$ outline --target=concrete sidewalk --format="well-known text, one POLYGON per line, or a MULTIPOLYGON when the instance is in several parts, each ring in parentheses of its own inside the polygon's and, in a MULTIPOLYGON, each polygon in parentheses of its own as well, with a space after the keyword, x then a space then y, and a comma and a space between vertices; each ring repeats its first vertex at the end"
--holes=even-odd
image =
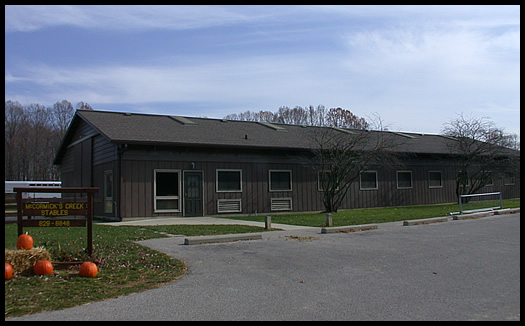
MULTIPOLYGON (((165 217, 161 218, 153 218, 135 219, 118 222, 99 223, 102 224, 116 226, 142 226, 165 225, 247 225, 252 226, 265 227, 265 222, 248 221, 231 219, 212 217, 165 217)), ((279 229, 287 231, 311 229, 312 227, 272 223, 271 225, 272 229, 279 229)))

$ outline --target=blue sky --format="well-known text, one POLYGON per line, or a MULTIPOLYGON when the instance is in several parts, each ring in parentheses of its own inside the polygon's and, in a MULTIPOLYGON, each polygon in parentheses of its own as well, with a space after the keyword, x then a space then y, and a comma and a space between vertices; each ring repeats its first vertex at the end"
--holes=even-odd
POLYGON ((309 106, 342 107, 365 119, 378 114, 391 130, 438 133, 444 123, 462 113, 469 116, 487 117, 510 133, 520 134, 520 6, 11 6, 5 6, 5 99, 18 101, 23 104, 37 103, 49 106, 65 98, 74 104, 82 100, 99 110, 170 114, 221 118, 228 114, 246 111, 276 110, 281 106, 309 106))

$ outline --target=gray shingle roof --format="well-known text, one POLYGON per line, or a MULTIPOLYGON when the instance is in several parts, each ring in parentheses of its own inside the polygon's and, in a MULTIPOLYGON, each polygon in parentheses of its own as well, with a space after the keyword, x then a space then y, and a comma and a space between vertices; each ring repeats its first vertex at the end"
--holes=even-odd
MULTIPOLYGON (((314 138, 315 133, 328 127, 307 127, 295 125, 276 124, 201 118, 102 111, 78 110, 69 129, 74 129, 73 125, 78 123, 78 118, 84 121, 113 143, 142 144, 150 144, 180 146, 230 147, 244 148, 260 148, 290 150, 309 150, 318 148, 314 138)), ((383 131, 393 137, 398 145, 394 150, 398 152, 430 154, 450 154, 449 145, 456 140, 451 138, 433 134, 429 134, 383 131)), ((366 131, 329 128, 330 132, 346 134, 349 138, 366 131)), ((67 134, 55 160, 59 163, 60 159, 68 145, 68 136, 67 134)), ((369 131, 373 134, 382 133, 377 131, 369 131)))
MULTIPOLYGON (((254 147, 261 148, 300 149, 311 149, 316 148, 316 143, 313 138, 316 131, 323 127, 307 127, 295 125, 276 124, 201 118, 115 112, 78 110, 77 115, 111 141, 118 143, 212 146, 254 147)), ((388 132, 393 137, 397 138, 397 143, 402 143, 396 151, 419 153, 446 154, 451 152, 446 144, 455 141, 450 138, 432 134, 388 132)), ((360 130, 346 130, 349 137, 358 133, 365 132, 360 130)), ((344 132, 345 130, 330 128, 335 132, 344 132)))

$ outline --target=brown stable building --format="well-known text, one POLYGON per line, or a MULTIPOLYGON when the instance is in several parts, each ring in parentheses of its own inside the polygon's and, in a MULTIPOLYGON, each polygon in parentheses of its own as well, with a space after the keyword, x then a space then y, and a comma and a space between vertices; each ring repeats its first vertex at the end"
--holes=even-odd
MULTIPOLYGON (((166 216, 195 216, 229 214, 267 214, 291 211, 324 211, 319 183, 319 171, 311 165, 312 150, 316 146, 312 139, 312 133, 322 127, 314 127, 214 119, 114 112, 78 110, 75 115, 55 159, 55 164, 61 165, 62 187, 97 187, 101 189, 95 196, 95 216, 120 218, 166 216)), ((340 209, 379 207, 457 202, 454 180, 457 172, 450 162, 450 150, 446 143, 456 141, 444 136, 384 131, 403 142, 396 150, 407 155, 401 167, 387 169, 373 166, 352 184, 340 209)), ((506 178, 494 177, 491 185, 486 186, 482 192, 502 191, 503 198, 520 198, 519 173, 506 178)), ((354 131, 332 128, 333 132, 347 133, 350 138, 354 131)))

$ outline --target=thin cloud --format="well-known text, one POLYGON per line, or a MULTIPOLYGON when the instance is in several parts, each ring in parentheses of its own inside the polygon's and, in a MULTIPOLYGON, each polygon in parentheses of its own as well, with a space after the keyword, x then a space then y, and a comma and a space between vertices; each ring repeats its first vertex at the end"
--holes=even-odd
POLYGON ((80 28, 128 31, 155 29, 181 30, 251 22, 270 16, 268 12, 248 12, 243 8, 232 6, 161 5, 148 6, 128 5, 124 6, 120 5, 109 6, 105 5, 76 6, 66 5, 43 5, 37 6, 9 5, 5 8, 5 32, 27 32, 49 27, 67 25, 80 28))
POLYGON ((511 112, 519 108, 520 78, 519 60, 520 50, 519 31, 512 27, 500 30, 496 33, 492 30, 468 27, 445 27, 435 28, 425 25, 414 26, 406 25, 399 28, 351 33, 346 36, 347 54, 344 65, 348 72, 368 87, 366 100, 354 103, 362 108, 376 109, 386 121, 396 121, 396 128, 409 130, 419 126, 428 125, 427 130, 431 129, 437 117, 442 117, 445 111, 484 113, 495 108, 500 109, 504 112, 511 112))
MULTIPOLYGON (((47 90, 60 90, 65 96, 71 92, 92 91, 92 94, 98 94, 97 98, 105 98, 108 103, 129 103, 199 101, 211 102, 248 101, 253 102, 253 98, 285 98, 296 92, 303 94, 311 93, 320 81, 308 68, 315 67, 313 57, 284 56, 255 56, 241 59, 237 58, 219 60, 205 64, 194 64, 178 65, 173 62, 163 65, 143 66, 126 65, 79 67, 65 67, 42 65, 28 66, 17 77, 7 73, 5 78, 6 84, 22 81, 40 85, 47 90)), ((94 100, 85 96, 83 100, 89 102, 94 100)))

